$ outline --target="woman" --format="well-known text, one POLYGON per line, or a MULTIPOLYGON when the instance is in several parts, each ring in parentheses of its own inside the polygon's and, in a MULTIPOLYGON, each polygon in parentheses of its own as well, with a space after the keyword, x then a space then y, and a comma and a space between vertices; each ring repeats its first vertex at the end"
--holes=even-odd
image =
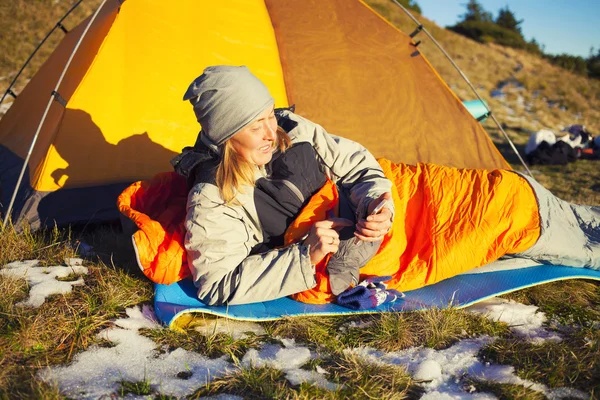
MULTIPOLYGON (((321 292, 329 291, 337 295, 358 282, 360 277, 389 276, 389 287, 405 291, 433 283, 508 255, 530 258, 543 263, 600 269, 600 213, 597 208, 574 205, 558 199, 534 181, 511 171, 458 169, 427 164, 413 166, 376 160, 365 148, 355 142, 328 134, 322 127, 295 114, 289 109, 275 110, 268 89, 245 67, 216 66, 207 68, 190 86, 183 99, 191 102, 202 129, 195 147, 186 149, 173 162, 177 172, 187 177, 190 188, 187 207, 185 248, 200 300, 210 305, 239 304, 269 300, 301 292, 310 303, 321 292), (284 234, 309 202, 330 180, 339 190, 339 218, 324 218, 313 225, 306 237, 292 244, 284 242, 284 234), (382 204, 381 212, 371 215, 382 204)), ((325 296, 313 302, 330 301, 332 297, 325 296)))
MULTIPOLYGON (((173 161, 177 172, 187 176, 191 187, 188 202, 186 247, 189 263, 200 300, 211 305, 248 303, 279 298, 315 287, 315 265, 328 254, 337 254, 341 245, 354 255, 348 259, 364 264, 377 250, 377 246, 391 226, 393 207, 390 194, 391 184, 372 155, 359 144, 343 138, 330 135, 321 127, 287 110, 274 110, 274 101, 265 85, 245 67, 216 66, 207 68, 190 86, 183 99, 191 102, 202 129, 195 147, 186 150, 173 161), (331 218, 316 223, 303 241, 282 248, 285 230, 314 193, 322 187, 328 178, 335 182, 346 205, 343 215, 350 218, 331 218), (377 215, 369 215, 381 201, 387 203, 377 215), (343 227, 350 227, 350 236, 346 228, 341 243, 340 234, 343 227)), ((330 270, 338 269, 340 278, 336 283, 336 294, 347 288, 362 265, 344 265, 344 260, 330 262, 330 270), (345 267, 352 272, 343 273, 345 267)))

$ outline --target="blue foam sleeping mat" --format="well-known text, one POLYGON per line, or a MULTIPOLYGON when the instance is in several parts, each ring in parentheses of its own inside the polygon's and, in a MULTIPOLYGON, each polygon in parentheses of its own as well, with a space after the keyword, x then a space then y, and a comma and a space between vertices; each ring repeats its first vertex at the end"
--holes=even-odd
POLYGON ((155 314, 165 325, 176 329, 183 321, 200 314, 207 314, 239 320, 252 321, 266 321, 297 316, 338 315, 365 313, 415 311, 436 308, 445 308, 450 307, 463 308, 492 297, 521 289, 559 280, 574 279, 583 279, 600 280, 600 272, 591 269, 535 264, 529 260, 515 259, 507 259, 464 273, 429 286, 405 292, 405 297, 393 303, 388 303, 369 310, 353 310, 333 304, 315 305, 298 302, 288 298, 243 305, 219 306, 208 306, 199 301, 196 296, 196 289, 190 279, 169 285, 155 285, 155 314))

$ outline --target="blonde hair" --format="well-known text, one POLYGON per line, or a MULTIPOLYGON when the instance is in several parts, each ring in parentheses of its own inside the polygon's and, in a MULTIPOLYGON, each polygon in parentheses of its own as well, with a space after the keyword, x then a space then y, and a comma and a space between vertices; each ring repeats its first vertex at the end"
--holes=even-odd
MULTIPOLYGON (((228 140, 224 143, 223 156, 217 168, 216 175, 216 183, 222 198, 227 204, 236 203, 235 197, 241 186, 246 185, 254 186, 254 179, 257 166, 244 159, 236 152, 230 140, 228 140)), ((280 152, 286 151, 291 145, 291 140, 284 129, 278 126, 276 133, 277 136, 275 146, 280 152)))

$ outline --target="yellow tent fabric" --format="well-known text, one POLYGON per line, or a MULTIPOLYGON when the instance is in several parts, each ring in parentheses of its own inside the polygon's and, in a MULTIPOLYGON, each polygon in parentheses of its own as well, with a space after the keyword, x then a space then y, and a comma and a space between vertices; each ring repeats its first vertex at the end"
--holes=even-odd
MULTIPOLYGON (((269 86, 279 108, 295 103, 297 112, 323 125, 330 132, 361 142, 378 157, 386 157, 397 162, 435 162, 457 167, 509 167, 481 128, 414 46, 410 38, 387 23, 360 1, 338 0, 225 0, 217 2, 144 0, 107 1, 97 15, 72 60, 57 91, 67 106, 53 101, 32 154, 12 213, 13 221, 28 221, 33 227, 117 218, 116 196, 130 183, 170 169, 169 160, 184 147, 194 144, 199 128, 191 108, 181 97, 190 82, 209 64, 245 65, 269 86)), ((70 32, 0 121, 0 201, 4 214, 45 107, 62 71, 89 20, 70 32)))

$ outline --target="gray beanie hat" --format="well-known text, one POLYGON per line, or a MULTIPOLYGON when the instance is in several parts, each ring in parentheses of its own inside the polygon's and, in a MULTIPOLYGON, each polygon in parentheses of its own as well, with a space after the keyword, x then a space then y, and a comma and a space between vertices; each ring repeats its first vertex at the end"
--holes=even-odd
POLYGON ((189 100, 193 106, 196 117, 202 128, 200 138, 202 142, 216 152, 220 153, 220 146, 241 129, 253 121, 269 106, 275 103, 266 86, 258 78, 254 76, 246 66, 212 66, 206 68, 200 76, 194 80, 185 93, 183 100, 189 100))

